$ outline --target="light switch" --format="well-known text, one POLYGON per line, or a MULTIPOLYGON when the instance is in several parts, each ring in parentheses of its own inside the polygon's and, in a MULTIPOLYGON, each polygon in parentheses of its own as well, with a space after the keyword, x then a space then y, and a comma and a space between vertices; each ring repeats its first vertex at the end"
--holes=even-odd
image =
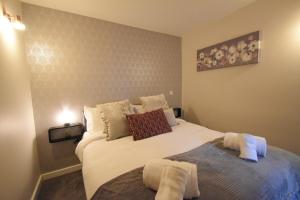
POLYGON ((170 94, 172 97, 173 93, 173 90, 170 90, 169 92, 169 96, 170 94))

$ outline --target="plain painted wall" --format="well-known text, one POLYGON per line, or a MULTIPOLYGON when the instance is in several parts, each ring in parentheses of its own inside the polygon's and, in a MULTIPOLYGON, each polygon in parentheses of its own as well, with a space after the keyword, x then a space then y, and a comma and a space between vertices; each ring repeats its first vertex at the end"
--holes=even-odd
POLYGON ((259 0, 254 3, 217 22, 207 25, 199 25, 196 30, 184 35, 182 40, 183 80, 183 105, 186 119, 219 131, 247 132, 258 135, 265 136, 270 144, 278 146, 300 154, 300 52, 300 0, 259 0), (202 72, 196 72, 196 50, 257 30, 261 30, 261 59, 260 64, 219 69, 202 72))
MULTIPOLYGON (((34 125, 33 113, 30 86, 29 68, 26 64, 24 49, 23 32, 13 30, 6 27, 0 30, 0 118, 0 158, 1 162, 0 169, 0 199, 19 200, 30 199, 38 178, 40 174, 38 160, 36 145, 36 137, 34 125)), ((19 1, 15 0, 3 1, 9 13, 21 15, 21 5, 19 1)))

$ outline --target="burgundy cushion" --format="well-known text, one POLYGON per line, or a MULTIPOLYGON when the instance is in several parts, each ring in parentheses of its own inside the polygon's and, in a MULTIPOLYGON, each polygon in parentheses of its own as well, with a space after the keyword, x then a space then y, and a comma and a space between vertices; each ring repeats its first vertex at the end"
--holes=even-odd
POLYGON ((160 110, 156 110, 149 112, 147 112, 142 114, 138 114, 126 115, 127 119, 129 128, 129 132, 133 135, 134 140, 139 140, 157 135, 169 132, 173 131, 172 130, 167 120, 163 111, 163 109, 158 109, 160 110))

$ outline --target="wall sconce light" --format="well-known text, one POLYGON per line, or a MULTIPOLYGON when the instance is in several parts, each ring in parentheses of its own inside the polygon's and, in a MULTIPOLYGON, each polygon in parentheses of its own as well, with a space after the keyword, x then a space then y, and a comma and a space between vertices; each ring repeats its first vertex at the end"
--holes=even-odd
POLYGON ((15 29, 20 30, 25 30, 26 28, 26 27, 23 22, 22 24, 21 16, 17 15, 13 15, 8 13, 6 10, 4 4, 3 7, 3 21, 7 22, 5 23, 9 22, 15 29))
POLYGON ((75 122, 76 117, 74 113, 74 112, 71 111, 68 107, 64 107, 61 111, 62 112, 58 113, 57 118, 56 118, 58 123, 62 124, 66 126, 69 126, 70 124, 75 122))
POLYGON ((12 24, 13 24, 13 27, 18 30, 25 30, 26 28, 26 26, 22 23, 21 18, 18 14, 15 18, 15 19, 12 24))

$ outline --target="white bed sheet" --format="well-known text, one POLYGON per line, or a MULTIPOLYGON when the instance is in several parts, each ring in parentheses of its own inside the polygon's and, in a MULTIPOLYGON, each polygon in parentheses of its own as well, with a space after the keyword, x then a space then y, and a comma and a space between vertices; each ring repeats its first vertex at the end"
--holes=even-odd
POLYGON ((130 136, 111 141, 106 141, 104 137, 86 136, 84 138, 78 145, 76 149, 76 153, 83 165, 82 170, 87 199, 90 199, 100 186, 114 178, 122 174, 142 166, 151 159, 162 158, 186 152, 215 139, 224 136, 224 133, 208 129, 208 128, 184 121, 185 120, 179 120, 179 125, 172 127, 172 132, 137 141, 133 141, 132 135, 130 136))

